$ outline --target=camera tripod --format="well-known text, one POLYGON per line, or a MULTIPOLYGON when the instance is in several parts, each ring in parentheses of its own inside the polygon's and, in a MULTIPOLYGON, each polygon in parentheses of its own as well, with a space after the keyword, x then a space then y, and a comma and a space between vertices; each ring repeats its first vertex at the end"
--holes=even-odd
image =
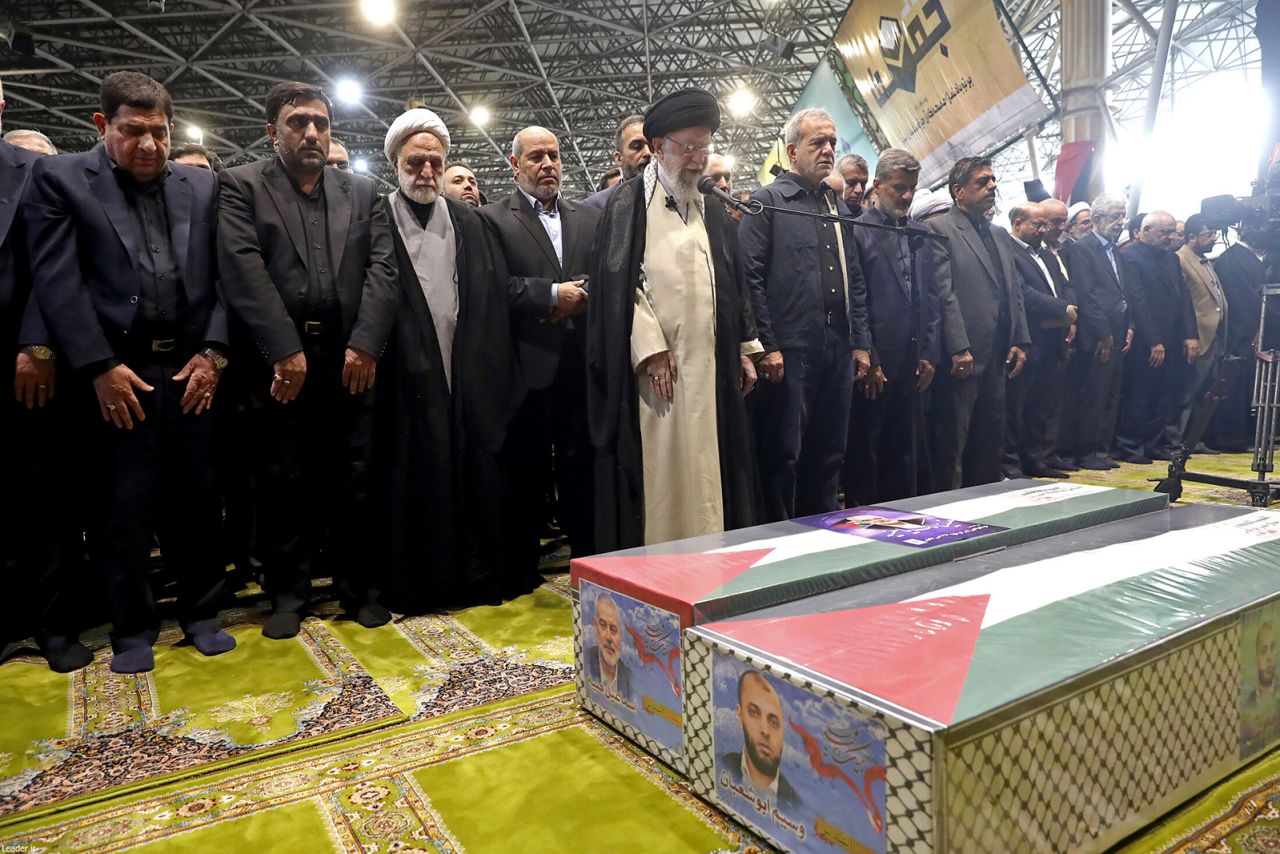
MULTIPOLYGON (((1268 507, 1280 494, 1280 481, 1268 479, 1268 475, 1274 471, 1276 434, 1280 419, 1280 350, 1270 349, 1257 354, 1252 395, 1252 407, 1255 417, 1255 431, 1251 469, 1257 476, 1253 478, 1233 477, 1188 471, 1186 467, 1191 457, 1191 451, 1199 442, 1219 401, 1226 395, 1227 375, 1223 368, 1226 364, 1246 357, 1231 355, 1226 357, 1201 401, 1194 408, 1180 446, 1172 455, 1167 477, 1160 480, 1154 491, 1168 494, 1172 502, 1180 498, 1184 481, 1241 489, 1249 494, 1253 507, 1268 507)), ((1264 284, 1261 315, 1259 329, 1265 329, 1268 299, 1280 295, 1280 284, 1264 284)))

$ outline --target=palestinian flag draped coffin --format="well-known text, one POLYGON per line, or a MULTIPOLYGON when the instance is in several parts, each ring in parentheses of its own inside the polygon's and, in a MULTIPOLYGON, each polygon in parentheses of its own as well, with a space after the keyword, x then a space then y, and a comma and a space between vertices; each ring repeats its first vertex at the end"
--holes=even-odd
POLYGON ((683 771, 683 704, 681 678, 681 633, 691 626, 1046 537, 1166 508, 1168 499, 1161 494, 1069 483, 1005 482, 864 507, 572 561, 577 684, 584 707, 669 764, 683 771))
POLYGON ((1067 852, 1104 850, 1280 741, 1280 700, 1275 639, 1280 629, 1280 512, 1200 504, 1142 515, 695 626, 685 633, 685 763, 694 788, 784 849, 809 852, 1067 852))

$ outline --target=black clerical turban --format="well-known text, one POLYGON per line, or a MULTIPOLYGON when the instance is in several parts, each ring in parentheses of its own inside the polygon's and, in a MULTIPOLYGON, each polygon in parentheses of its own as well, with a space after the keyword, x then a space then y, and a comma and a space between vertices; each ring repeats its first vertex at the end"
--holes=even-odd
POLYGON ((715 97, 703 89, 689 88, 670 93, 651 106, 644 115, 643 134, 649 140, 686 128, 705 127, 714 133, 720 125, 720 109, 715 97))

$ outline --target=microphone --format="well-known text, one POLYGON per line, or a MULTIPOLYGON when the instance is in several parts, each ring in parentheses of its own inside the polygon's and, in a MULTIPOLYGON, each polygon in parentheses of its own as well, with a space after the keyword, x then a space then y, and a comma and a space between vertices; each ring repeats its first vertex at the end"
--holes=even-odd
POLYGON ((709 175, 704 175, 697 183, 697 189, 701 194, 715 197, 726 205, 748 214, 757 214, 762 210, 762 206, 759 202, 751 201, 740 201, 718 187, 715 182, 715 178, 709 175))
POLYGON ((678 212, 679 209, 676 201, 674 197, 667 195, 665 203, 666 209, 671 211, 678 212))

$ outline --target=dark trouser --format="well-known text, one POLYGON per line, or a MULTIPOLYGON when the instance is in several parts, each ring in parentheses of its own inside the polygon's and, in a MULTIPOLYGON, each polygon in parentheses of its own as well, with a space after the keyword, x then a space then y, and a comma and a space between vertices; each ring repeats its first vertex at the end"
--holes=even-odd
POLYGON ((1120 351, 1122 339, 1117 341, 1108 362, 1102 363, 1094 356, 1092 345, 1077 355, 1078 409, 1075 440, 1072 444, 1078 457, 1095 456, 1106 457, 1109 453, 1116 428, 1125 357, 1120 351))
MULTIPOLYGON (((33 636, 76 636, 82 624, 82 601, 87 571, 83 538, 82 431, 76 431, 74 390, 66 379, 64 390, 44 407, 31 410, 9 401, 4 414, 4 433, 14 441, 13 472, 10 492, 10 512, 4 537, 5 578, 12 579, 16 622, 5 627, 1 641, 33 636)), ((69 377, 69 371, 58 376, 69 377)))
POLYGON ((1034 359, 1029 362, 1019 378, 1025 390, 1021 426, 1021 463, 1028 467, 1049 467, 1048 460, 1057 445, 1063 410, 1063 387, 1066 370, 1065 345, 1055 341, 1052 346, 1034 346, 1034 359))
MULTIPOLYGON (((965 379, 952 377, 949 366, 938 372, 934 385, 930 424, 934 479, 933 492, 999 481, 1004 439, 1006 379, 1003 348, 992 347, 984 360, 975 355, 975 363, 983 367, 965 379)), ((951 360, 944 358, 944 367, 951 360)))
MULTIPOLYGON (((258 533, 258 546, 265 569, 266 583, 277 612, 300 612, 309 601, 313 577, 333 576, 339 595, 351 605, 377 601, 381 586, 377 568, 370 565, 366 538, 373 529, 369 513, 369 475, 373 391, 352 396, 341 383, 345 346, 335 328, 323 334, 302 336, 308 371, 300 395, 287 405, 268 398, 254 414, 259 421, 258 440, 263 453, 258 472, 258 505, 263 523, 258 533)), ((264 396, 271 377, 268 372, 254 389, 255 396, 264 396)))
POLYGON ((1012 477, 1022 473, 1023 459, 1024 427, 1025 409, 1029 391, 1028 386, 1030 379, 1028 372, 1031 368, 1034 354, 1028 353, 1027 360, 1021 373, 1015 378, 1006 378, 1005 395, 1005 421, 1001 470, 1005 476, 1012 477))
POLYGON ((508 563, 504 575, 519 577, 533 575, 538 570, 541 528, 547 516, 547 500, 554 484, 558 520, 569 539, 573 558, 594 554, 594 455, 587 428, 585 361, 576 340, 571 334, 566 340, 555 379, 547 389, 531 390, 513 417, 501 457, 508 478, 510 518, 502 527, 508 527, 508 563))
POLYGON ((1225 348, 1221 337, 1216 337, 1206 352, 1193 363, 1187 367, 1180 396, 1169 428, 1171 447, 1177 447, 1182 444, 1194 409, 1200 404, 1214 379, 1224 358, 1225 348))
POLYGON ((245 365, 231 365, 224 372, 219 384, 218 405, 213 411, 215 432, 214 443, 217 488, 222 501, 221 555, 223 560, 234 564, 240 573, 251 572, 250 556, 254 554, 256 531, 256 493, 254 479, 252 421, 246 409, 247 391, 244 387, 247 371, 245 365))
POLYGON ((1246 355, 1236 361, 1225 363, 1223 367, 1227 377, 1226 397, 1220 401, 1213 417, 1209 443, 1215 447, 1231 450, 1242 451, 1252 446, 1254 436, 1255 420, 1252 411, 1253 387, 1257 363, 1249 347, 1238 350, 1246 355))
POLYGON ((1142 456, 1154 451, 1170 452, 1179 440, 1169 426, 1177 411, 1179 380, 1182 372, 1179 363, 1185 364, 1180 342, 1167 346, 1164 362, 1156 368, 1149 365, 1150 348, 1135 348, 1126 356, 1123 396, 1114 444, 1119 453, 1125 455, 1142 456))
POLYGON ((924 415, 927 403, 927 393, 916 390, 916 378, 909 373, 890 378, 882 392, 873 400, 868 400, 856 384, 853 390, 843 480, 846 506, 866 505, 918 495, 929 490, 932 480, 924 415), (914 409, 916 448, 916 480, 911 479, 911 446, 913 403, 914 409))
POLYGON ((840 329, 827 328, 821 348, 783 350, 783 378, 779 383, 761 382, 757 394, 757 450, 763 494, 763 521, 777 521, 838 509, 838 494, 848 432, 849 408, 853 385, 854 368, 846 334, 840 329))
POLYGON ((92 568, 98 574, 110 608, 115 637, 128 638, 157 632, 159 621, 147 573, 153 533, 158 537, 165 561, 177 581, 180 623, 185 627, 195 621, 216 618, 224 581, 224 572, 217 555, 218 507, 212 462, 213 416, 181 413, 181 399, 187 383, 172 380, 192 355, 175 349, 165 353, 142 352, 125 358, 127 366, 156 390, 148 392, 135 391, 147 418, 126 431, 102 420, 93 387, 86 389, 82 417, 93 426, 89 489, 88 545, 92 568))

